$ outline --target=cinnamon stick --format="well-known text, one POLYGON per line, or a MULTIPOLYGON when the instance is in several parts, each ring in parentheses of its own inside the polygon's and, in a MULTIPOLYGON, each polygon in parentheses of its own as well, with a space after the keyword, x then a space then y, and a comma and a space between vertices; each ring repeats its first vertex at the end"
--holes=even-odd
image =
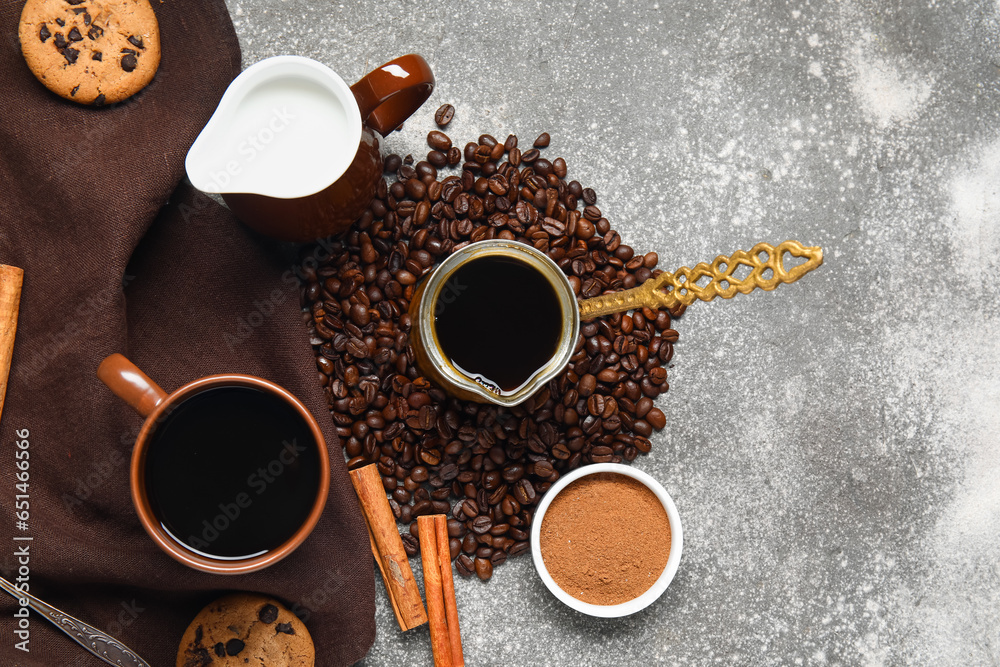
POLYGON ((434 520, 437 550, 441 571, 443 598, 448 627, 452 662, 453 667, 464 667, 464 660, 456 601, 454 586, 450 548, 450 540, 447 529, 447 517, 443 515, 435 515, 434 520))
MULTIPOLYGON (((367 530, 374 559, 377 564, 384 582, 388 580, 382 559, 380 555, 370 528, 367 530)), ((394 596, 389 591, 388 585, 386 582, 386 589, 390 604, 398 623, 402 629, 405 624, 400 612, 394 596)))
POLYGON ((427 615, 392 513, 381 478, 374 464, 350 471, 350 476, 361 505, 362 512, 368 526, 375 556, 386 585, 386 589, 401 629, 405 631, 427 622, 427 615))
POLYGON ((16 330, 23 275, 22 269, 16 267, 0 264, 0 417, 2 417, 3 407, 6 392, 16 330))
POLYGON ((439 560, 434 516, 418 516, 418 533, 424 578, 424 585, 429 621, 431 642, 435 667, 453 667, 451 646, 442 585, 441 565, 439 560))

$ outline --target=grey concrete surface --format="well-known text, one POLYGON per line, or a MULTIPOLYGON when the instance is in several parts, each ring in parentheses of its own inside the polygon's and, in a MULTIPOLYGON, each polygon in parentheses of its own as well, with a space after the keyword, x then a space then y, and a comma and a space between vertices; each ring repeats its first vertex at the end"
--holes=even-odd
MULTIPOLYGON (((634 617, 613 621, 588 619, 562 606, 544 589, 527 557, 499 568, 492 582, 458 581, 460 612, 469 665, 642 665, 647 664, 1000 665, 1000 342, 1000 272, 1000 8, 995 2, 747 0, 600 3, 229 0, 246 65, 283 52, 310 56, 329 64, 350 82, 392 57, 415 50, 429 59, 439 82, 430 102, 388 142, 393 151, 422 155, 436 106, 448 101, 458 108, 449 133, 460 145, 484 132, 530 140, 544 129, 553 135, 548 155, 565 157, 572 177, 598 191, 599 205, 626 241, 640 251, 656 250, 667 270, 765 242, 793 239, 825 248, 826 264, 794 285, 691 307, 677 325, 681 336, 670 373, 670 391, 658 401, 669 418, 651 453, 634 464, 662 481, 677 502, 687 536, 679 574, 659 603, 634 617)), ((363 665, 431 665, 426 628, 400 635, 379 582, 378 639, 363 665)))

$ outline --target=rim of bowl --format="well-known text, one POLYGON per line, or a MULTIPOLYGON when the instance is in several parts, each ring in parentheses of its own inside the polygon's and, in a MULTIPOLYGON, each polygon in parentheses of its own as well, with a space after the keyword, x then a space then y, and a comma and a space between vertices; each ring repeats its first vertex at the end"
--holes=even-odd
POLYGON ((661 596, 673 579, 678 569, 683 547, 683 532, 679 514, 672 498, 660 482, 645 472, 626 465, 613 463, 599 463, 581 467, 560 478, 547 492, 538 506, 533 520, 531 536, 531 552, 536 571, 550 592, 563 603, 579 612, 592 616, 604 618, 617 618, 635 613, 649 606, 661 596), (577 479, 599 473, 611 473, 620 474, 640 481, 656 495, 665 509, 671 530, 671 545, 666 566, 654 584, 640 596, 626 602, 614 605, 600 605, 584 602, 566 592, 553 580, 546 567, 541 553, 540 534, 546 511, 557 495, 577 479))

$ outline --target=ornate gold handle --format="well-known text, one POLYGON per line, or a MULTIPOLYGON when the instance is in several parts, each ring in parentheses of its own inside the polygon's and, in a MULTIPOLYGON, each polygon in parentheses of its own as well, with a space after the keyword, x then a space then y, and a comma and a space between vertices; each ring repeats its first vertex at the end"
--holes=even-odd
POLYGON ((730 256, 718 256, 711 264, 699 263, 692 269, 685 266, 673 273, 665 272, 634 288, 585 300, 579 303, 581 321, 609 314, 646 307, 654 309, 671 307, 679 304, 690 305, 697 299, 711 302, 716 296, 729 300, 738 292, 746 294, 758 288, 767 291, 774 290, 780 283, 792 283, 822 264, 823 254, 821 247, 806 247, 791 239, 775 247, 761 242, 748 251, 738 250, 730 256), (784 260, 786 253, 798 258, 806 258, 804 263, 786 270, 784 260), (742 266, 750 271, 744 278, 738 277, 735 272, 742 266), (709 279, 707 283, 699 285, 705 278, 709 279))

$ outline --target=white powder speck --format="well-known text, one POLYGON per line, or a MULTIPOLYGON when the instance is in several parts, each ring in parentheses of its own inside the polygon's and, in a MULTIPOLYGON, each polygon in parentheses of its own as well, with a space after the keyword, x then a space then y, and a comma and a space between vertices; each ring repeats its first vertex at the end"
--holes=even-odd
POLYGON ((826 79, 823 70, 822 65, 817 61, 812 61, 809 65, 808 72, 812 75, 825 81, 826 79))
POLYGON ((931 96, 933 80, 921 77, 918 73, 903 71, 903 63, 893 64, 880 57, 866 54, 862 47, 856 47, 849 53, 847 58, 853 79, 852 92, 865 113, 882 129, 893 123, 905 123, 914 119, 931 96))
POLYGON ((857 135, 853 135, 851 138, 849 145, 848 143, 847 153, 849 157, 857 157, 860 143, 860 137, 857 135))
POLYGON ((959 171, 950 184, 950 194, 954 224, 949 226, 953 239, 953 246, 957 254, 965 259, 960 265, 969 278, 974 280, 980 277, 982 272, 990 269, 989 260, 1000 256, 1000 140, 996 140, 971 161, 971 165, 959 171))
POLYGON ((883 645, 876 633, 868 633, 863 638, 859 638, 856 643, 856 647, 860 655, 861 663, 864 667, 881 667, 888 664, 889 651, 887 647, 883 645))
POLYGON ((725 145, 722 149, 717 155, 718 158, 723 159, 728 157, 731 155, 737 144, 736 140, 730 139, 725 145))
POLYGON ((808 37, 807 42, 809 46, 814 48, 819 45, 819 35, 814 33, 808 37))

